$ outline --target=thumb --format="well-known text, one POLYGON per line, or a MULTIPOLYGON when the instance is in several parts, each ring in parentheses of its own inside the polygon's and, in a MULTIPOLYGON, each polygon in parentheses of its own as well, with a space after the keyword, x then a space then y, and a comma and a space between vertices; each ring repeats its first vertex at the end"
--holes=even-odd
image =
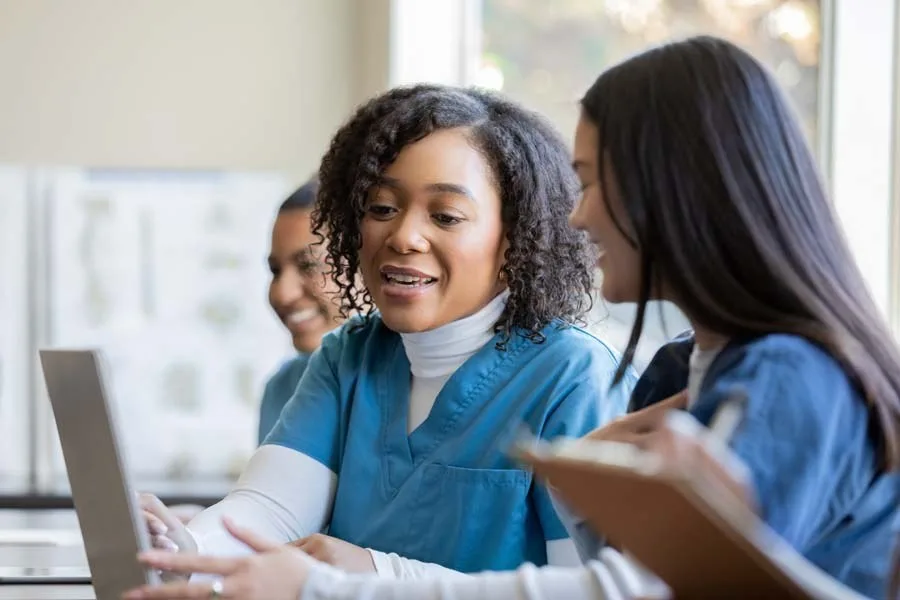
POLYGON ((161 522, 167 527, 169 531, 178 531, 183 528, 183 524, 177 518, 169 508, 155 495, 146 493, 142 493, 138 495, 139 506, 145 511, 156 518, 160 522, 161 522))
POLYGON ((246 545, 254 551, 259 553, 273 550, 279 547, 279 544, 270 541, 263 537, 258 535, 246 528, 237 525, 230 519, 224 516, 223 523, 226 530, 236 539, 246 545))
POLYGON ((659 404, 665 407, 665 410, 679 409, 683 409, 687 408, 688 402, 688 390, 686 389, 671 396, 659 404))

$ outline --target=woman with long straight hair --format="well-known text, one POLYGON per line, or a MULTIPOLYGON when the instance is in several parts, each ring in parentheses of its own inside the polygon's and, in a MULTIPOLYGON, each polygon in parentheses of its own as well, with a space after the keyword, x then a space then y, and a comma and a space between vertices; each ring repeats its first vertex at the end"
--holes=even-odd
MULTIPOLYGON (((846 598, 887 595, 900 493, 900 353, 853 260, 797 123, 773 79, 755 59, 726 41, 703 36, 659 47, 626 61, 602 74, 583 98, 573 162, 584 193, 570 220, 575 228, 587 231, 599 248, 605 299, 638 304, 637 318, 619 375, 624 374, 641 334, 644 312, 650 299, 674 302, 692 322, 693 334, 659 351, 632 395, 633 414, 591 434, 658 452, 669 467, 702 469, 733 488, 767 525, 815 566, 844 585, 846 598), (684 408, 693 420, 705 426, 734 392, 746 394, 746 413, 728 445, 747 476, 738 479, 693 436, 671 427, 670 407, 684 408)), ((249 559, 223 562, 149 556, 144 561, 159 568, 198 569, 226 575, 215 591, 247 598, 387 598, 396 599, 505 598, 616 598, 653 595, 634 566, 623 556, 607 547, 580 569, 522 567, 515 572, 463 578, 399 582, 344 575, 287 549, 275 548, 230 525, 232 531, 265 553, 249 559)), ((133 598, 173 598, 207 589, 188 586, 137 591, 133 598)))

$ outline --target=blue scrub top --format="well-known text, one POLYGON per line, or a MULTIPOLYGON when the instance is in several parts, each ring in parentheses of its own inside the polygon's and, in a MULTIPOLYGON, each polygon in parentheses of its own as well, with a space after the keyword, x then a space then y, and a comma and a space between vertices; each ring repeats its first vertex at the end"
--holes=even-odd
POLYGON ((300 380, 309 362, 309 354, 302 353, 284 363, 272 377, 266 383, 260 407, 258 434, 258 443, 262 443, 277 421, 284 407, 293 395, 300 380))
POLYGON ((354 544, 467 572, 514 569, 525 562, 546 565, 546 542, 567 537, 545 489, 506 454, 525 426, 538 437, 582 436, 624 412, 635 378, 631 372, 621 386, 609 389, 620 358, 611 349, 585 331, 556 322, 543 329, 544 341, 539 344, 515 333, 504 350, 497 350, 499 335, 470 358, 448 379, 427 419, 409 435, 407 431, 411 370, 400 336, 386 327, 377 315, 365 320, 355 319, 329 335, 313 357, 297 389, 265 443, 281 445, 306 454, 339 475, 329 533, 354 544))
MULTIPOLYGON (((749 468, 761 516, 769 526, 819 568, 863 594, 880 599, 886 594, 893 543, 892 523, 900 514, 900 473, 878 473, 875 444, 869 429, 870 416, 862 396, 835 359, 819 347, 802 338, 788 335, 770 335, 731 343, 716 357, 709 369, 691 413, 702 423, 708 425, 720 403, 734 390, 743 389, 749 398, 745 419, 730 441, 734 451, 749 468)), ((687 385, 688 360, 693 344, 693 337, 684 335, 658 352, 635 388, 629 410, 639 410, 683 390, 687 385)))

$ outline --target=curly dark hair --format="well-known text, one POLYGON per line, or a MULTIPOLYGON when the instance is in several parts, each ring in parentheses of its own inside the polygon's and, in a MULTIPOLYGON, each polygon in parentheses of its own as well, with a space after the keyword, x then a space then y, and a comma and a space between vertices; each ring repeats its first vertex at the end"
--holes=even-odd
POLYGON ((496 325, 496 331, 505 333, 504 340, 517 328, 534 341, 542 339, 540 331, 556 318, 578 323, 590 307, 595 253, 585 236, 569 227, 567 217, 577 201, 579 191, 565 143, 542 117, 488 91, 424 84, 393 89, 365 103, 336 134, 320 165, 318 200, 312 215, 313 231, 327 241, 327 262, 340 291, 343 316, 359 311, 369 317, 374 309, 369 292, 357 283, 361 238, 360 225, 365 213, 369 190, 381 181, 384 170, 395 160, 403 148, 438 130, 464 127, 474 147, 482 153, 492 169, 502 206, 502 217, 509 245, 502 270, 510 292, 507 308, 496 325))

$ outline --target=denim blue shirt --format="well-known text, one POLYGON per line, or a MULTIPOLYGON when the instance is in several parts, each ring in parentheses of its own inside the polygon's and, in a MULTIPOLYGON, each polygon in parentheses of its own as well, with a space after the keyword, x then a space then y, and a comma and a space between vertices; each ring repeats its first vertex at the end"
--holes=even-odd
MULTIPOLYGON (((900 513, 900 474, 879 472, 874 438, 870 426, 870 415, 860 391, 833 357, 804 338, 787 335, 769 335, 731 343, 713 360, 690 412, 702 423, 708 425, 720 403, 733 391, 743 389, 748 395, 747 413, 731 441, 732 449, 749 469, 761 516, 769 526, 819 568, 859 592, 874 598, 885 597, 893 543, 892 523, 900 513)), ((694 339, 684 334, 658 352, 635 388, 628 410, 639 410, 686 388, 688 361, 694 339)))

